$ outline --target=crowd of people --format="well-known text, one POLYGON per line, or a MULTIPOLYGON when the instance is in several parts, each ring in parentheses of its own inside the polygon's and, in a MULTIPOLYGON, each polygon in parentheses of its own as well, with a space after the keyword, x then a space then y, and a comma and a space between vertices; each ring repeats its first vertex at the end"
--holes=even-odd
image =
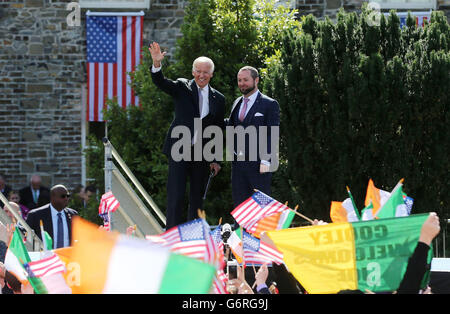
MULTIPOLYGON (((59 231, 53 232, 52 227, 46 226, 46 230, 54 240, 54 248, 69 246, 71 240, 70 217, 79 214, 74 210, 67 208, 69 195, 68 190, 62 185, 56 185, 49 189, 43 186, 39 176, 33 176, 29 185, 18 191, 11 190, 5 183, 4 177, 0 177, 0 186, 2 193, 7 193, 11 208, 19 214, 35 232, 40 237, 37 221, 46 216, 41 213, 50 206, 49 212, 54 209, 58 212, 64 212, 67 216, 66 234, 62 237, 59 231), (37 207, 45 202, 49 202, 41 206, 37 207)), ((303 294, 307 292, 284 264, 278 265, 273 263, 270 267, 266 264, 256 268, 251 266, 244 268, 236 265, 238 276, 228 279, 226 288, 229 294, 303 294)), ((439 217, 434 213, 430 213, 422 228, 417 246, 410 258, 402 281, 398 289, 392 293, 402 294, 433 293, 433 287, 421 287, 422 281, 430 266, 427 262, 427 256, 432 244, 433 239, 440 233, 439 217)), ((10 212, 6 205, 2 203, 4 212, 14 224, 8 225, 0 224, 0 285, 4 294, 13 293, 33 293, 33 289, 29 286, 24 286, 9 272, 5 269, 4 262, 8 243, 15 225, 20 228, 20 224, 10 212)), ((80 206, 85 205, 89 199, 95 193, 95 189, 90 188, 77 187, 74 191, 81 200, 80 206)), ((350 290, 343 290, 338 293, 345 294, 371 293, 370 291, 350 290)), ((127 235, 132 236, 134 230, 131 226, 127 231, 127 235)), ((315 220, 313 224, 324 224, 325 222, 315 220)), ((225 267, 225 274, 229 275, 227 267, 225 267)), ((58 224, 56 219, 48 218, 54 221, 58 224)))
POLYGON ((93 186, 85 186, 80 185, 75 188, 71 195, 65 186, 59 184, 49 188, 43 184, 41 176, 37 175, 32 176, 28 185, 18 190, 12 189, 7 183, 4 176, 0 176, 0 191, 8 201, 8 205, 0 201, 1 216, 7 217, 4 225, 0 222, 0 282, 3 293, 21 293, 21 285, 13 275, 5 270, 4 263, 9 241, 15 228, 19 229, 24 239, 28 236, 26 229, 21 223, 22 219, 34 232, 34 234, 42 240, 42 234, 40 228, 40 223, 42 220, 44 230, 53 240, 53 249, 70 246, 71 240, 71 219, 86 207, 89 201, 93 199, 97 189, 93 186))
MULTIPOLYGON (((225 115, 225 96, 209 85, 214 73, 214 64, 212 60, 203 56, 196 59, 192 65, 192 80, 181 78, 174 81, 163 76, 162 62, 166 53, 162 51, 158 43, 153 42, 148 48, 153 62, 150 69, 152 81, 158 88, 172 97, 174 104, 174 119, 168 131, 163 150, 169 161, 167 183, 166 230, 183 223, 182 213, 187 184, 190 186, 188 216, 188 221, 197 218, 198 209, 202 209, 204 188, 209 175, 217 175, 222 167, 216 158, 210 159, 203 156, 197 161, 196 150, 203 152, 206 144, 200 140, 196 123, 200 122, 201 127, 215 126, 220 129, 227 127, 240 130, 244 128, 254 127, 257 136, 253 139, 260 145, 267 154, 254 160, 249 156, 252 147, 251 140, 246 138, 240 146, 236 143, 231 149, 236 157, 232 161, 232 174, 231 179, 233 204, 235 208, 251 196, 256 189, 268 195, 271 194, 272 172, 276 170, 278 163, 275 150, 278 144, 277 132, 280 122, 280 112, 278 102, 261 93, 258 88, 260 77, 257 69, 250 66, 244 66, 237 72, 237 86, 242 95, 235 100, 227 119, 225 115), (190 131, 186 155, 179 159, 179 154, 174 154, 179 144, 172 135, 174 128, 185 127, 190 131), (276 143, 273 153, 271 146, 272 142, 276 143)), ((5 268, 3 264, 11 233, 15 226, 24 232, 20 222, 22 218, 42 241, 41 224, 52 240, 53 249, 63 248, 71 245, 72 237, 71 222, 73 217, 86 208, 96 192, 95 188, 79 186, 70 194, 66 186, 58 184, 50 188, 43 186, 41 176, 33 175, 28 185, 17 191, 11 189, 6 183, 4 177, 0 176, 0 190, 7 198, 9 206, 0 202, 0 206, 13 225, 0 225, 0 282, 4 293, 33 293, 32 289, 22 286, 5 268)), ((257 270, 253 267, 242 268, 237 266, 236 277, 228 278, 226 290, 232 294, 299 294, 307 292, 284 264, 278 265, 274 263, 270 268, 265 263, 257 270)), ((432 241, 440 232, 439 219, 435 213, 431 213, 423 225, 417 246, 410 258, 402 281, 395 293, 422 293, 429 290, 423 290, 421 285, 424 275, 428 269, 427 257, 432 241)), ((345 290, 338 293, 366 293, 371 291, 345 290)), ((127 234, 131 236, 135 227, 128 227, 127 234)), ((266 201, 263 197, 259 202, 263 203, 266 201)), ((314 220, 314 224, 324 223, 314 220)), ((239 225, 235 221, 235 230, 239 225)))

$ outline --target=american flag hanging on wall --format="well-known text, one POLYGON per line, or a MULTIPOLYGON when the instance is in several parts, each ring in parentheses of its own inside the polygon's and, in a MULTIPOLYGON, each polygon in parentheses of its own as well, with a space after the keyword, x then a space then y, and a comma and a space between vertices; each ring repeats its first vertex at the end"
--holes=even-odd
POLYGON ((104 121, 102 109, 106 109, 106 100, 116 97, 118 104, 123 108, 140 105, 139 99, 135 94, 130 85, 130 76, 126 73, 134 71, 139 64, 141 59, 141 51, 143 39, 143 14, 139 16, 108 16, 87 14, 86 18, 87 56, 87 77, 88 85, 87 106, 86 111, 87 117, 87 121, 104 121))

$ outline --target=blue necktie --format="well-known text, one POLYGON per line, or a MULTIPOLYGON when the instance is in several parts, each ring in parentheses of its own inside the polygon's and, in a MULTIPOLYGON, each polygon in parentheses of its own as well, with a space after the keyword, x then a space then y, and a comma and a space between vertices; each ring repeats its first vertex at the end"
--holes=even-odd
POLYGON ((33 200, 36 205, 38 202, 37 191, 33 189, 32 188, 33 200))
POLYGON ((63 223, 61 213, 58 213, 57 216, 58 216, 57 229, 57 244, 56 248, 59 248, 64 247, 64 236, 63 223))

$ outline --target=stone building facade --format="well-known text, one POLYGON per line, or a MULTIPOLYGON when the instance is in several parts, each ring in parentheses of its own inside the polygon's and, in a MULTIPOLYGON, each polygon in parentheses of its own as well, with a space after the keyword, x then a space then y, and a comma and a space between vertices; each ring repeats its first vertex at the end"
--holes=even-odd
MULTIPOLYGON (((86 126, 83 111, 83 96, 86 79, 86 44, 84 20, 86 9, 81 9, 81 26, 68 26, 66 18, 69 12, 66 8, 69 1, 47 0, 3 0, 0 4, 0 173, 15 190, 27 184, 32 174, 40 174, 46 185, 64 184, 71 189, 85 180, 82 163, 82 140, 86 126)), ((187 0, 151 0, 149 9, 144 9, 144 45, 153 40, 159 42, 173 54, 176 40, 179 36, 187 0)), ((301 15, 312 14, 318 17, 329 16, 333 18, 340 7, 350 11, 359 10, 362 0, 286 0, 285 2, 299 9, 301 15)), ((450 0, 438 0, 437 9, 446 10, 446 14, 450 17, 450 0)), ((108 9, 96 9, 101 12, 108 9)))

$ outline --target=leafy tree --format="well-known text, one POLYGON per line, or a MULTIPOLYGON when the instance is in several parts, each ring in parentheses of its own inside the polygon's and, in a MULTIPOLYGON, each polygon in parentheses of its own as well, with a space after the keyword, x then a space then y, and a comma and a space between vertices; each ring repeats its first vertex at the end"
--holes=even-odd
POLYGON ((271 63, 265 85, 266 91, 281 103, 281 153, 286 162, 286 171, 280 173, 276 183, 284 188, 283 192, 286 198, 300 205, 300 210, 309 216, 328 220, 331 200, 342 200, 348 197, 345 187, 349 186, 359 209, 363 209, 367 183, 371 177, 379 188, 390 191, 401 178, 405 178, 404 191, 415 199, 413 212, 437 211, 440 216, 445 217, 450 199, 446 190, 450 182, 450 163, 448 157, 450 150, 449 106, 450 74, 450 54, 449 49, 450 27, 442 12, 433 12, 430 23, 423 28, 416 28, 412 18, 408 17, 407 26, 401 29, 398 16, 393 12, 386 18, 382 17, 379 26, 372 26, 367 23, 368 12, 365 7, 361 14, 340 12, 335 23, 326 18, 320 22, 310 15, 302 19, 302 34, 296 34, 291 31, 284 32, 281 53, 271 63))

